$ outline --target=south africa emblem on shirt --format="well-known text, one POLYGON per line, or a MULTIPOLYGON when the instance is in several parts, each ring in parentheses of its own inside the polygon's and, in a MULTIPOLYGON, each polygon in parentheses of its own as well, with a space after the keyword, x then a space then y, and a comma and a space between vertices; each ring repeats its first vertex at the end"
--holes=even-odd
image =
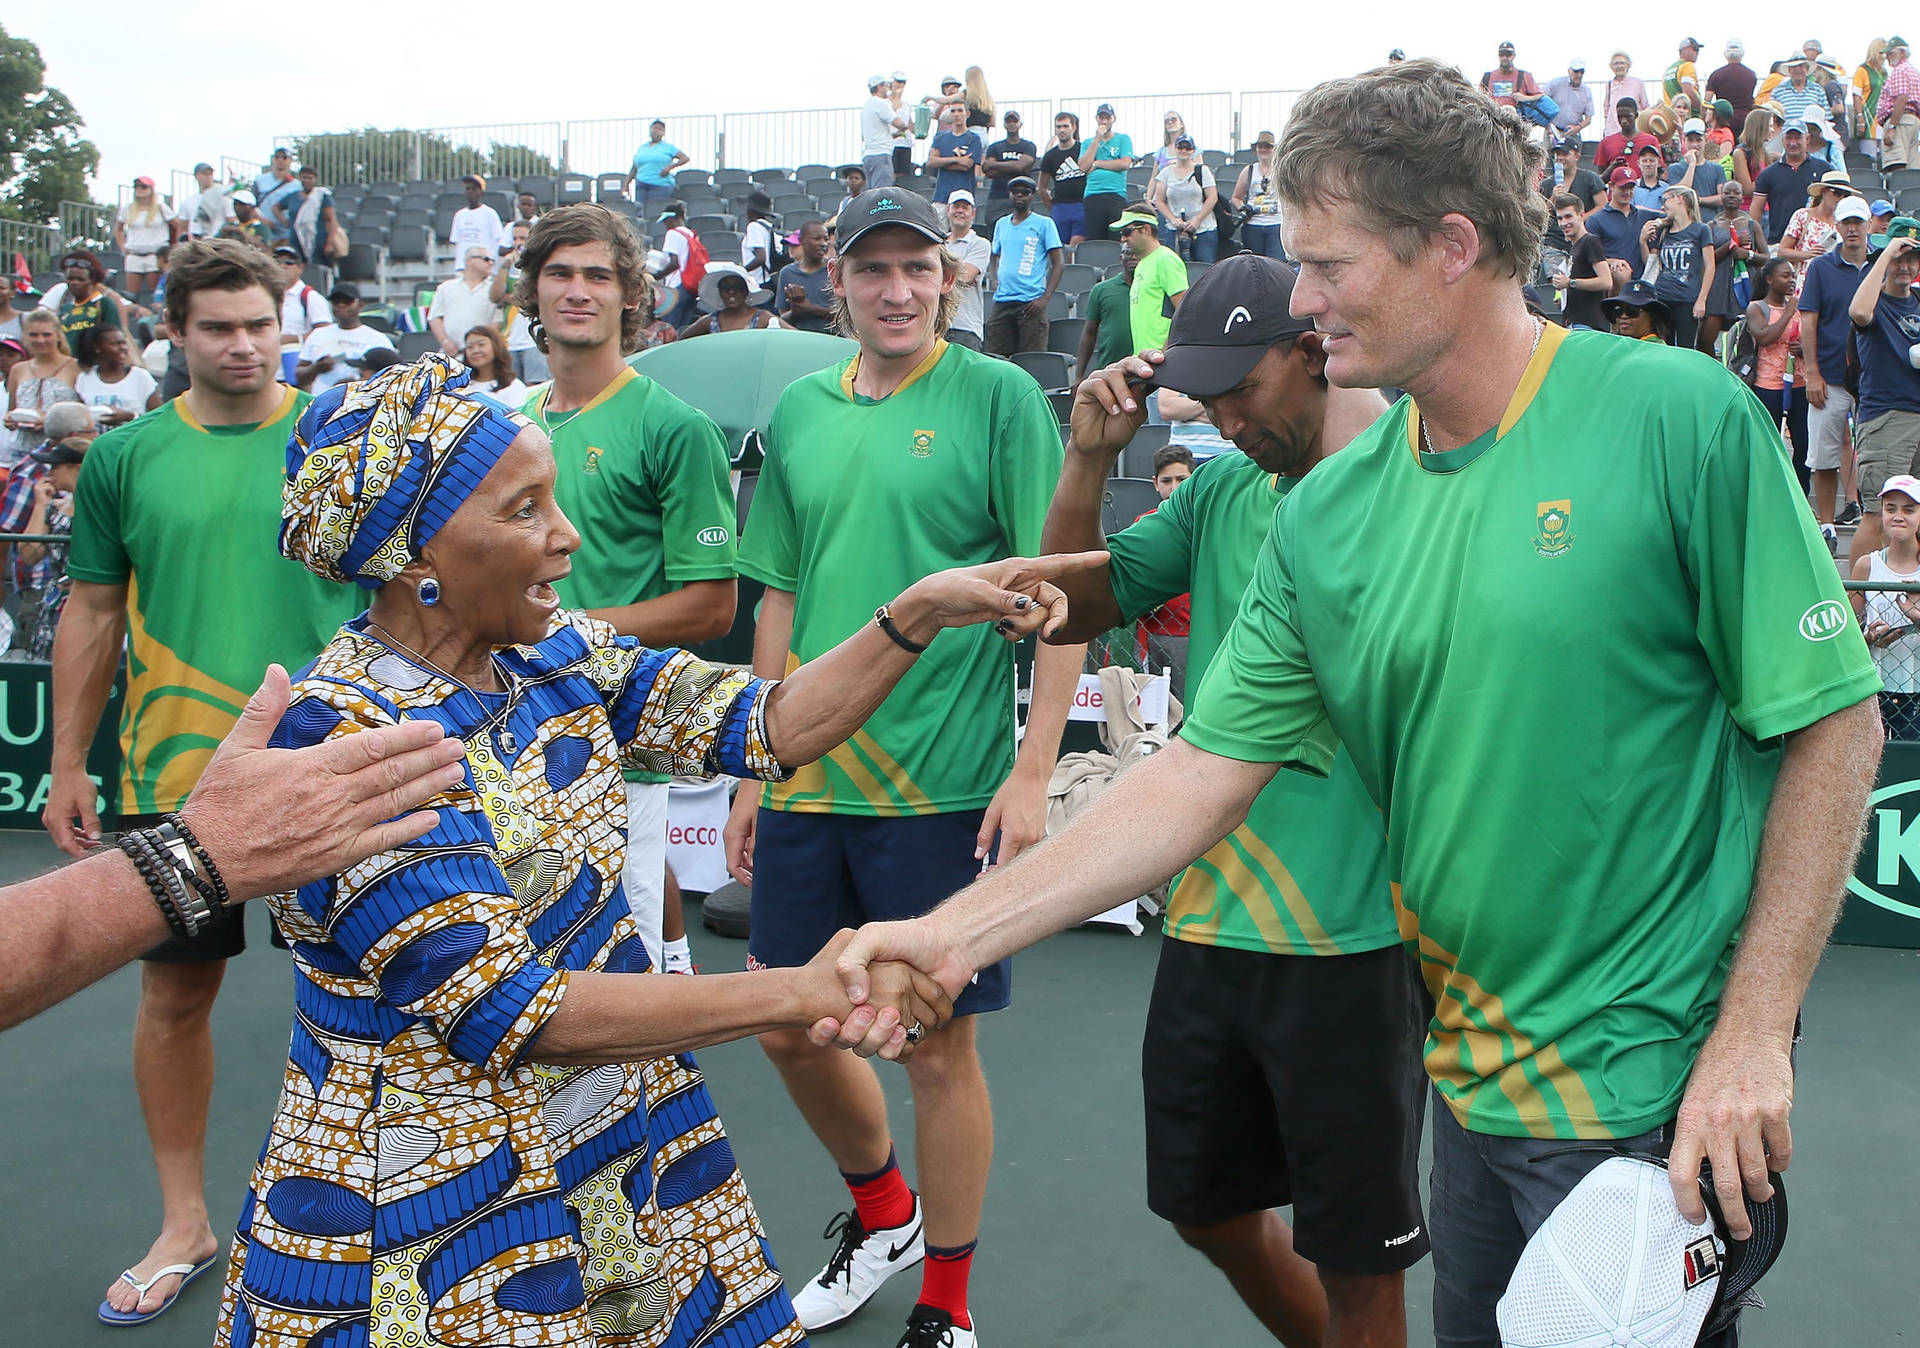
POLYGON ((1555 557, 1568 553, 1575 539, 1571 529, 1571 500, 1540 501, 1537 506, 1537 531, 1532 543, 1536 552, 1545 557, 1555 557))
POLYGON ((586 453, 583 468, 584 473, 591 475, 597 475, 599 471, 599 461, 603 451, 600 447, 589 447, 586 453))
POLYGON ((929 457, 933 451, 935 431, 920 429, 913 433, 911 444, 911 451, 914 456, 924 458, 929 457))

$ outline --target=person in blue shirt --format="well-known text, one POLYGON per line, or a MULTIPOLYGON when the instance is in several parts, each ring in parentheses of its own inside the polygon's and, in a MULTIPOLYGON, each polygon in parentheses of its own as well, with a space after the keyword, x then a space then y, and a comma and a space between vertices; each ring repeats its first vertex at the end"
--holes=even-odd
POLYGON ((974 191, 977 171, 985 158, 985 147, 979 135, 966 127, 967 110, 964 103, 948 104, 943 114, 948 126, 933 137, 927 166, 938 170, 933 201, 943 205, 956 190, 974 191))
POLYGON ((1016 352, 1045 350, 1048 333, 1047 307, 1062 274, 1066 254, 1052 219, 1032 212, 1036 183, 1030 176, 1012 178, 1007 187, 1014 211, 995 224, 988 281, 995 299, 985 327, 985 350, 991 355, 1010 356, 1016 352))
POLYGON ((690 160, 686 153, 664 139, 666 128, 664 120, 656 119, 649 126, 649 140, 635 151, 630 169, 623 183, 623 191, 631 191, 634 200, 644 207, 672 198, 674 186, 671 174, 690 160))
POLYGON ((1085 216, 1084 237, 1090 239, 1109 239, 1127 203, 1127 170, 1132 167, 1135 152, 1130 137, 1113 131, 1116 115, 1112 104, 1103 103, 1096 109, 1096 132, 1084 141, 1078 163, 1085 174, 1083 202, 1085 216))
POLYGON ((1640 238, 1646 223, 1659 217, 1653 213, 1639 209, 1634 205, 1639 175, 1622 165, 1612 170, 1608 177, 1608 198, 1606 203, 1586 219, 1587 230, 1599 238, 1607 257, 1627 264, 1636 275, 1641 265, 1640 238))
POLYGON ((1639 170, 1633 193, 1633 204, 1636 209, 1657 216, 1664 212, 1663 200, 1667 183, 1662 176, 1663 158, 1658 148, 1648 145, 1641 148, 1636 159, 1639 170))
POLYGON ((1709 223, 1718 218, 1720 211, 1720 191, 1727 179, 1726 171, 1719 162, 1710 156, 1706 144, 1704 119, 1691 117, 1684 123, 1682 131, 1683 158, 1668 167, 1665 174, 1667 183, 1691 188, 1698 202, 1702 221, 1709 223))
MULTIPOLYGON (((1855 194, 1842 200, 1834 213, 1841 243, 1806 264, 1798 305, 1801 329, 1801 352, 1813 352, 1814 359, 1806 362, 1806 395, 1808 406, 1808 465, 1812 473, 1812 499, 1816 518, 1825 533, 1831 534, 1846 432, 1856 397, 1847 387, 1847 351, 1850 325, 1849 306, 1867 270, 1867 215, 1864 201, 1855 194)), ((1863 518, 1850 552, 1850 562, 1880 544, 1877 523, 1870 529, 1863 518)))
POLYGON ((1884 545, 1885 538, 1878 511, 1880 491, 1890 477, 1913 473, 1920 460, 1920 302, 1912 289, 1920 275, 1920 238, 1895 234, 1866 269, 1849 299, 1847 314, 1858 356, 1858 402, 1855 437, 1863 515, 1853 550, 1856 559, 1884 545), (1858 539, 1870 530, 1873 537, 1864 546, 1858 539))
POLYGON ((1673 345, 1688 349, 1696 345, 1699 322, 1705 317, 1708 289, 1712 284, 1716 261, 1711 232, 1700 220, 1699 205, 1690 188, 1671 183, 1664 188, 1665 219, 1646 225, 1642 240, 1643 258, 1658 256, 1659 270, 1654 285, 1656 298, 1666 308, 1673 328, 1673 345))

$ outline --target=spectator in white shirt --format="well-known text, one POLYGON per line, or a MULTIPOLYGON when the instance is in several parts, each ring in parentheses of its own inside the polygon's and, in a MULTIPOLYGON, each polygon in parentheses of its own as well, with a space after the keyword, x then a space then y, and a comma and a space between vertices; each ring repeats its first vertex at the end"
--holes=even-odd
POLYGON ((886 74, 875 74, 868 77, 869 97, 861 111, 862 163, 869 189, 890 186, 894 183, 893 143, 896 130, 913 126, 907 112, 897 109, 889 96, 892 82, 886 74))
POLYGON ((530 229, 540 218, 537 198, 530 192, 520 192, 515 199, 515 218, 508 222, 510 229, 523 224, 530 229))
POLYGON ((134 180, 133 202, 117 211, 112 229, 114 244, 124 255, 124 270, 129 296, 136 304, 149 301, 159 273, 158 250, 173 243, 179 231, 180 218, 158 194, 152 177, 142 176, 134 180))
POLYGON ((958 188, 949 197, 947 203, 949 234, 945 247, 959 264, 954 289, 960 302, 946 336, 949 340, 977 351, 983 349, 985 280, 992 261, 992 243, 974 230, 976 205, 972 192, 958 188))
POLYGON ((366 377, 363 360, 370 350, 392 347, 392 339, 385 333, 364 323, 361 318, 362 296, 356 285, 343 282, 335 284, 328 296, 334 322, 313 330, 301 345, 295 382, 317 394, 339 384, 366 377))
POLYGON ((754 289, 765 288, 770 276, 770 264, 776 255, 775 230, 770 198, 764 192, 754 191, 747 197, 745 207, 745 225, 742 237, 740 261, 754 289))
POLYGON ((494 249, 482 244, 468 244, 465 250, 461 275, 442 283, 437 289, 429 312, 429 327, 445 354, 458 358, 462 355, 466 335, 475 327, 497 325, 500 315, 499 307, 491 300, 491 283, 494 267, 494 249))
POLYGON ((478 244, 485 247, 490 257, 497 258, 510 247, 510 237, 504 224, 497 212, 483 201, 487 180, 479 174, 471 174, 462 179, 467 205, 454 213, 449 229, 448 238, 455 259, 464 259, 468 247, 478 244))
POLYGON ((182 200, 178 209, 192 238, 216 238, 228 222, 234 218, 234 212, 225 188, 215 184, 215 171, 209 163, 201 162, 193 169, 197 189, 182 200))
POLYGON ((321 294, 304 280, 304 264, 298 248, 284 242, 273 249, 273 257, 280 266, 286 281, 286 289, 283 294, 281 339, 284 382, 292 383, 296 380, 298 352, 311 332, 334 321, 331 310, 321 294))
POLYGON ((98 329, 91 344, 94 364, 83 368, 75 383, 75 390, 81 401, 87 404, 96 423, 103 427, 116 426, 132 420, 157 404, 157 381, 144 367, 133 365, 131 344, 124 330, 115 327, 98 329))
POLYGON ((472 329, 465 338, 462 359, 472 372, 471 391, 485 393, 512 409, 519 410, 527 398, 530 389, 516 375, 507 346, 506 336, 496 326, 479 326, 472 329))

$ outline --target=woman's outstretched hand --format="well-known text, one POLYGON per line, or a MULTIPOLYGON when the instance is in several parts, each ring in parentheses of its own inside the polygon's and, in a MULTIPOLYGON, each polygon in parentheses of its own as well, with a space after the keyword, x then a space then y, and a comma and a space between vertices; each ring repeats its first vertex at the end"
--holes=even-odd
POLYGON ((991 622, 1006 639, 1016 641, 1036 632, 1047 635, 1059 630, 1068 619, 1067 597, 1050 581, 1055 577, 1107 564, 1108 554, 1102 550, 1033 558, 1016 558, 935 573, 909 587, 890 607, 897 625, 908 638, 925 645, 940 629, 991 622))

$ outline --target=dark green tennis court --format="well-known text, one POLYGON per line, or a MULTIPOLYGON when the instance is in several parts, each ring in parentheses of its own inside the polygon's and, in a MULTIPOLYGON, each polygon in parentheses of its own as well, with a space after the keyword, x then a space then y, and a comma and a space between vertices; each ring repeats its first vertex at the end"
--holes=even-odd
MULTIPOLYGON (((975 1270, 973 1305, 983 1345, 1101 1344, 1117 1348, 1261 1343, 1261 1334, 1213 1271, 1144 1209, 1137 1047, 1159 938, 1088 929, 1058 936, 1016 962, 1016 1006, 989 1019, 981 1036, 999 1124, 992 1186, 975 1270)), ((1912 1215, 1920 1206, 1920 954, 1834 946, 1805 1006, 1787 1254, 1761 1287, 1770 1309, 1747 1318, 1746 1348, 1874 1347, 1916 1340, 1912 1215)), ((210 1342, 220 1289, 210 1272, 160 1320, 134 1329, 107 1329, 93 1319, 104 1285, 150 1243, 158 1205, 127 1060, 138 975, 130 969, 0 1039, 0 1135, 5 1144, 4 1230, 0 1240, 0 1345, 41 1348, 110 1343, 202 1348, 210 1342)), ((710 1049, 700 1055, 780 1261, 791 1278, 808 1277, 830 1251, 820 1233, 847 1195, 753 1044, 710 1049)), ((291 1019, 286 959, 261 941, 232 968, 215 1015, 219 1068, 208 1154, 208 1195, 217 1228, 231 1228, 278 1089, 291 1019)), ((897 1277, 853 1326, 821 1340, 845 1348, 891 1348, 914 1298, 918 1272, 897 1277)), ((56 856, 42 837, 0 833, 0 881, 50 866, 56 856)), ((741 968, 745 945, 706 934, 689 905, 696 954, 711 972, 741 968)), ((1412 1342, 1429 1342, 1426 1264, 1407 1283, 1412 1342)), ((903 1073, 884 1073, 901 1129, 912 1123, 903 1073)))

